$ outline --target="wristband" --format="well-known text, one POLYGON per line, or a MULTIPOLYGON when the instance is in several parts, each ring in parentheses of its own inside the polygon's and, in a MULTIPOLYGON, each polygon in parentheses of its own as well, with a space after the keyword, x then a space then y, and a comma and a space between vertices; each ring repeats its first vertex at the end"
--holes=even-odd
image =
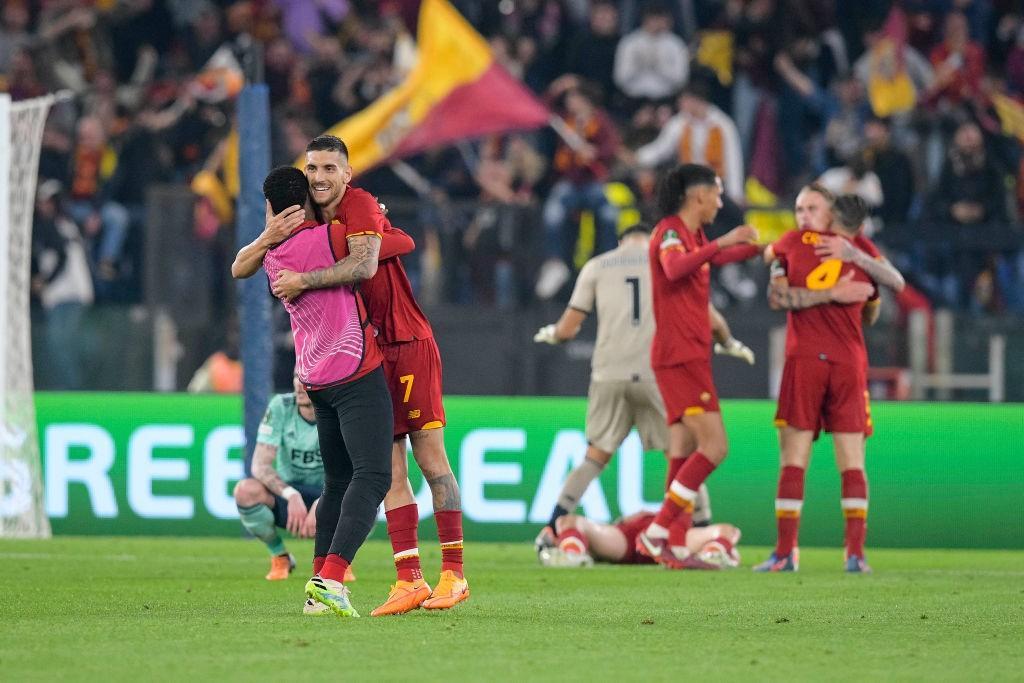
POLYGON ((299 491, 292 486, 288 486, 282 490, 281 497, 287 500, 294 495, 301 495, 299 491))

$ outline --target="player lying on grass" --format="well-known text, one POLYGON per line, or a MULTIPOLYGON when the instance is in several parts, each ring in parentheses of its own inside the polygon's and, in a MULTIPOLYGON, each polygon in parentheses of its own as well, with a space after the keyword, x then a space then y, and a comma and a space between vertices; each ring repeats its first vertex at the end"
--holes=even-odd
POLYGON ((239 480, 233 492, 243 527, 267 546, 272 558, 267 580, 282 580, 287 578, 295 566, 295 560, 287 551, 277 528, 285 528, 295 537, 313 537, 316 527, 315 507, 323 486, 323 470, 313 408, 305 389, 297 377, 293 377, 294 393, 276 395, 271 398, 257 433, 257 440, 252 459, 252 477, 239 480))
MULTIPOLYGON (((597 340, 593 356, 586 423, 587 450, 584 459, 567 476, 548 523, 537 536, 534 547, 539 551, 555 544, 555 523, 559 517, 575 510, 581 498, 593 480, 597 478, 634 427, 638 430, 645 451, 666 450, 668 439, 665 410, 650 364, 650 348, 654 333, 654 321, 651 309, 650 271, 648 265, 649 227, 640 223, 623 231, 618 248, 590 260, 581 270, 568 305, 556 323, 542 327, 533 339, 538 343, 560 344, 575 338, 590 313, 597 313, 597 340)), ((733 338, 724 317, 709 304, 708 308, 717 353, 739 357, 753 365, 755 356, 747 346, 733 338)), ((668 483, 684 460, 670 459, 668 483)))
MULTIPOLYGON (((594 561, 621 564, 654 564, 655 560, 637 550, 637 536, 653 521, 655 513, 639 512, 625 517, 611 524, 597 522, 580 515, 570 514, 561 516, 556 523, 558 530, 557 545, 543 550, 539 556, 543 566, 591 566, 594 561)), ((738 528, 729 524, 717 523, 706 526, 688 528, 685 539, 685 547, 690 554, 700 560, 699 569, 733 568, 739 565, 740 559, 737 547, 741 534, 738 528)), ((673 564, 671 568, 683 568, 681 564, 673 564)))
POLYGON ((878 314, 874 282, 902 289, 902 277, 859 232, 869 210, 863 200, 853 194, 834 199, 826 189, 813 184, 804 188, 797 197, 796 216, 800 229, 787 234, 765 250, 765 259, 778 261, 769 292, 771 308, 787 310, 787 345, 776 419, 779 435, 781 469, 776 502, 778 542, 769 559, 753 568, 758 572, 798 571, 799 563, 797 540, 804 490, 804 479, 813 443, 822 428, 832 433, 837 466, 841 473, 841 505, 845 519, 845 570, 852 573, 870 572, 864 554, 867 507, 867 481, 865 473, 865 437, 872 429, 866 379, 867 355, 862 329, 863 322, 872 323, 878 314))

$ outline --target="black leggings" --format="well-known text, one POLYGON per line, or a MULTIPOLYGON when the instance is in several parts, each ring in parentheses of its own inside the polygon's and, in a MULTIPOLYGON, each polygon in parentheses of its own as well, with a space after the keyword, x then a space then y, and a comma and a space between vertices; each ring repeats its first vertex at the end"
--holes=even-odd
POLYGON ((360 379, 333 387, 308 392, 314 407, 320 447, 325 476, 323 493, 317 508, 317 524, 314 553, 318 558, 335 553, 350 563, 375 524, 378 508, 391 485, 391 459, 393 428, 393 415, 390 397, 382 369, 378 368, 360 379))

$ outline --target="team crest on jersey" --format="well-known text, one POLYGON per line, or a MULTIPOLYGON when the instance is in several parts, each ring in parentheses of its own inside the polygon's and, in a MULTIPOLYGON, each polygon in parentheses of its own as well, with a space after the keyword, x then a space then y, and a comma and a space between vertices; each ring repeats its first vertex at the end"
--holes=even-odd
POLYGON ((677 231, 673 229, 669 229, 664 233, 660 247, 663 249, 682 244, 677 231))

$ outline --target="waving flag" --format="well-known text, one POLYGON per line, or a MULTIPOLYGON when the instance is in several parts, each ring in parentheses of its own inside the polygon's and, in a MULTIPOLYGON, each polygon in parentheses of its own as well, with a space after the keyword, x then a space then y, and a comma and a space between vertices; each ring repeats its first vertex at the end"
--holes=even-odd
POLYGON ((993 93, 990 97, 1002 127, 1002 132, 1006 135, 1016 137, 1024 142, 1024 106, 1018 101, 1001 93, 993 93))
POLYGON ((551 114, 534 94, 495 61, 486 42, 446 0, 423 0, 420 10, 417 43, 417 62, 404 81, 365 109, 340 122, 327 131, 345 141, 349 149, 351 164, 359 173, 386 161, 406 156, 447 143, 498 132, 537 128, 547 123, 551 114))

